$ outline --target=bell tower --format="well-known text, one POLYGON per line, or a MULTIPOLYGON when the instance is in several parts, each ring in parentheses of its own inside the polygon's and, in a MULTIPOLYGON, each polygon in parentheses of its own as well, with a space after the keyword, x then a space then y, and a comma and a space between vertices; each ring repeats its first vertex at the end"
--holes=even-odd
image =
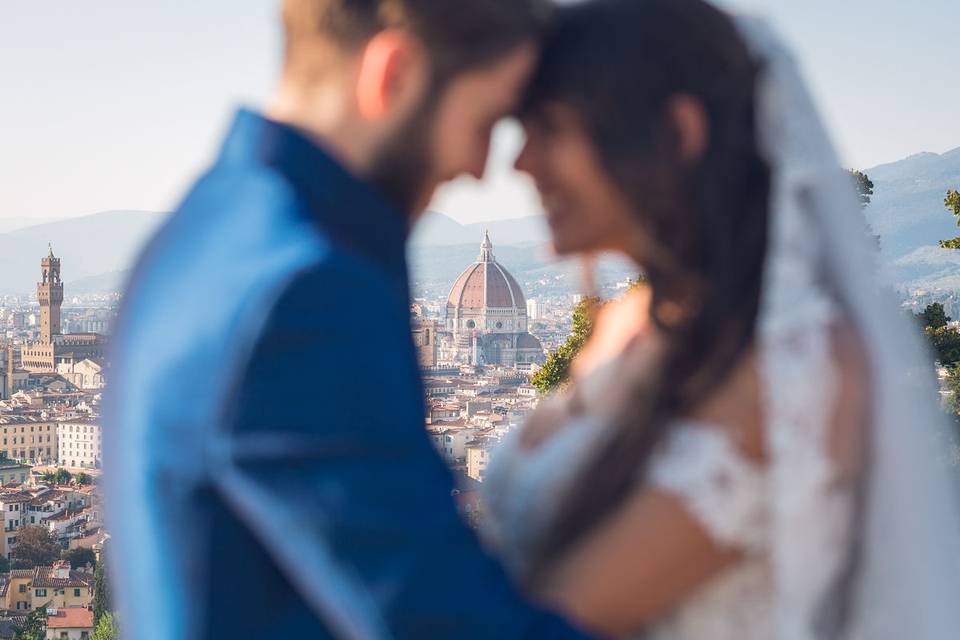
POLYGON ((41 343, 51 344, 55 335, 61 334, 61 307, 63 300, 63 286, 60 273, 60 259, 55 257, 51 246, 48 255, 41 260, 42 279, 37 288, 37 295, 41 310, 41 343))

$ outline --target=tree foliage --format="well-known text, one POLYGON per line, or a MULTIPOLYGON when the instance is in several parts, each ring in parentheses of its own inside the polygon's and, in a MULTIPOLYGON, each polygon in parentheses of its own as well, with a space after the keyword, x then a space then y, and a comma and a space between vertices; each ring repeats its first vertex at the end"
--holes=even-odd
POLYGON ((875 185, 870 179, 868 175, 858 170, 847 170, 852 179, 860 201, 861 208, 865 209, 871 202, 875 185))
POLYGON ((946 313, 942 303, 934 303, 927 306, 917 317, 921 323, 922 328, 936 330, 947 326, 951 319, 946 313))
POLYGON ((97 563, 94 575, 94 589, 92 605, 95 625, 99 625, 100 621, 111 611, 111 602, 110 587, 106 570, 107 558, 107 548, 105 547, 101 552, 101 561, 97 563))
POLYGON ((73 569, 77 569, 88 564, 94 568, 97 564, 95 552, 91 549, 84 547, 67 550, 61 553, 61 558, 69 563, 73 569))
POLYGON ((48 472, 43 474, 42 478, 44 482, 52 484, 68 484, 72 478, 72 474, 64 468, 59 468, 54 472, 48 472))
POLYGON ((19 530, 17 534, 17 543, 13 550, 11 559, 13 568, 18 569, 31 569, 37 566, 50 565, 60 557, 61 547, 48 529, 37 525, 29 525, 19 530))
MULTIPOLYGON (((944 205, 948 210, 956 219, 957 226, 960 227, 960 191, 954 190, 949 190, 944 201, 944 205)), ((939 244, 941 248, 952 249, 960 249, 960 236, 949 240, 941 240, 939 244)))
POLYGON ((91 640, 119 640, 120 636, 120 632, 116 616, 106 611, 95 624, 95 629, 91 640))
POLYGON ((933 330, 926 330, 939 362, 944 366, 954 368, 960 361, 960 331, 954 328, 948 327, 943 327, 933 330))
POLYGON ((47 608, 50 603, 48 602, 34 610, 27 615, 23 623, 16 628, 16 634, 13 640, 44 640, 46 635, 47 608))
POLYGON ((573 326, 571 335, 557 350, 549 355, 545 363, 531 378, 531 382, 543 395, 561 388, 568 381, 570 367, 574 359, 591 335, 593 328, 593 315, 600 302, 599 298, 586 298, 575 306, 573 317, 573 326))
POLYGON ((917 317, 931 346, 935 353, 937 361, 946 367, 955 368, 960 361, 960 331, 950 326, 951 318, 946 315, 943 305, 939 303, 933 303, 925 308, 917 317))
POLYGON ((944 382, 944 387, 949 393, 946 400, 946 408, 951 414, 960 415, 960 368, 953 368, 948 370, 947 376, 944 382))
POLYGON ((76 476, 76 480, 78 484, 82 486, 87 485, 93 484, 93 477, 83 471, 76 476))

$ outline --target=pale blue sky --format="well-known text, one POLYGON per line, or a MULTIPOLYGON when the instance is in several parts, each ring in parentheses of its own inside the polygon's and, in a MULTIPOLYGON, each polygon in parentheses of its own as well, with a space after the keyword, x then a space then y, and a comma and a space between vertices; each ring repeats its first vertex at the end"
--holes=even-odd
MULTIPOLYGON (((66 217, 113 209, 169 210, 214 151, 235 103, 261 104, 271 91, 280 48, 276 0, 75 0, 71 1, 5 0, 0 4, 0 217, 66 217)), ((865 168, 922 151, 940 152, 960 146, 960 86, 954 78, 960 58, 960 3, 955 0, 723 0, 729 6, 752 6, 767 14, 795 46, 847 165, 865 168)), ((512 176, 506 167, 519 139, 515 128, 500 129, 489 182, 480 186, 464 180, 443 191, 434 207, 464 222, 513 217, 538 212, 527 183, 512 176)))

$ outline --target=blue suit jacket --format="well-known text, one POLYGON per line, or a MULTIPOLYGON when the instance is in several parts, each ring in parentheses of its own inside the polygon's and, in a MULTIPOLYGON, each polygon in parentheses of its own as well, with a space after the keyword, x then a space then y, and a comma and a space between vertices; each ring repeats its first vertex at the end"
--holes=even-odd
POLYGON ((107 506, 113 540, 110 551, 124 625, 132 637, 163 640, 209 638, 576 638, 583 637, 553 615, 526 604, 458 516, 451 497, 452 479, 425 435, 422 390, 411 336, 405 250, 407 220, 297 131, 242 110, 217 161, 143 253, 127 291, 116 333, 109 393, 105 401, 107 506))

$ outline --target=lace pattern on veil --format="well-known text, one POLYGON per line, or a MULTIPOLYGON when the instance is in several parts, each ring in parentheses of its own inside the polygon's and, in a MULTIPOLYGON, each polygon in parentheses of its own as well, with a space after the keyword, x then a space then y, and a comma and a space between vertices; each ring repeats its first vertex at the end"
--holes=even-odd
POLYGON ((804 89, 791 57, 761 21, 742 17, 737 24, 762 66, 757 91, 757 109, 761 148, 772 169, 770 237, 758 329, 770 465, 771 501, 771 550, 774 576, 777 638, 781 640, 812 640, 823 637, 816 631, 824 603, 848 559, 851 495, 834 487, 834 470, 827 447, 838 380, 831 354, 831 326, 839 309, 827 284, 821 235, 808 195, 825 171, 841 172, 830 151, 831 146, 804 89))

